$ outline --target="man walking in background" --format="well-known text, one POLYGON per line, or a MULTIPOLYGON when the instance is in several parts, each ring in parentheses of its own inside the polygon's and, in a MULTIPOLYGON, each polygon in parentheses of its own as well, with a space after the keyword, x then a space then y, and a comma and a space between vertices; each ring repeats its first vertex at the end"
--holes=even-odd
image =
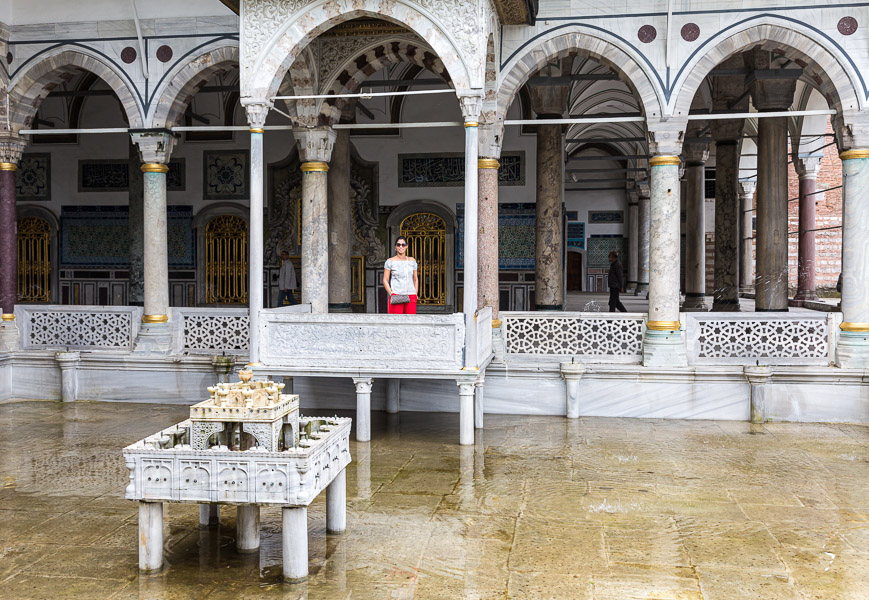
POLYGON ((613 251, 609 253, 610 267, 608 273, 608 285, 610 293, 609 300, 609 308, 611 313, 617 310, 623 312, 628 312, 619 299, 619 295, 624 286, 622 267, 618 261, 618 256, 617 252, 613 251))
POLYGON ((297 286, 295 269, 291 262, 287 251, 283 250, 280 254, 282 260, 282 264, 280 269, 279 282, 278 307, 284 306, 285 300, 288 305, 293 305, 297 304, 293 294, 293 291, 297 286))

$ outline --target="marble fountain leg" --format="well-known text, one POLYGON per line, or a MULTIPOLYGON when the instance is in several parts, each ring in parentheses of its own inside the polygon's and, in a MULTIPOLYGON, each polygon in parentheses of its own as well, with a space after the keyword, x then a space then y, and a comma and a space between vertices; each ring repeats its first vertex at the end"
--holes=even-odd
POLYGON ((356 433, 356 437, 357 441, 362 442, 370 441, 371 435, 370 407, 371 393, 373 382, 373 378, 353 378, 357 396, 356 433))
POLYGON ((292 583, 304 581, 308 575, 308 552, 307 507, 282 507, 282 514, 283 577, 285 581, 292 583))
POLYGON ((250 553, 258 551, 260 544, 260 507, 257 505, 239 505, 237 508, 237 550, 241 553, 250 553))
POLYGON ((139 545, 139 570, 143 572, 151 572, 161 570, 163 563, 163 502, 153 502, 139 501, 139 533, 138 537, 139 545))
POLYGON ((219 525, 220 521, 219 510, 219 505, 214 503, 207 503, 203 504, 199 504, 199 521, 200 527, 207 527, 219 525))
POLYGON ((346 469, 342 469, 332 482, 326 487, 326 513, 327 533, 333 534, 338 533, 342 533, 346 528, 346 469))

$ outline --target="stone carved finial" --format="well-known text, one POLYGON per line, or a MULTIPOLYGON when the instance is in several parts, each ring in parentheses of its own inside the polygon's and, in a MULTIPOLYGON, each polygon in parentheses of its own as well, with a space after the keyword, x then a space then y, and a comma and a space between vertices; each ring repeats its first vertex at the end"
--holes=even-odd
POLYGON ((239 101, 245 108, 249 124, 251 128, 261 128, 264 126, 269 110, 273 107, 273 103, 265 100, 247 98, 243 98, 239 101))
POLYGON ((24 137, 15 134, 5 133, 0 136, 0 163, 9 163, 18 165, 27 143, 24 137))
POLYGON ((482 112, 483 90, 459 90, 457 94, 460 102, 463 118, 466 123, 471 122, 479 122, 482 112))
POLYGON ((297 142, 298 149, 301 162, 330 162, 333 149, 337 135, 335 130, 330 127, 322 126, 313 128, 293 128, 293 134, 297 142))
POLYGON ((136 145, 143 163, 151 163, 168 164, 177 139, 172 133, 161 131, 147 132, 131 133, 132 140, 136 145))

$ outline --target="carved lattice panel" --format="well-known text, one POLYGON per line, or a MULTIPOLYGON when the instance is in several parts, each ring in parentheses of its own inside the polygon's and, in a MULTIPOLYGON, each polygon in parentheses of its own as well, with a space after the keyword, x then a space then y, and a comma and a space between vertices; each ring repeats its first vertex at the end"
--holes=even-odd
POLYGON ((55 347, 62 346, 72 348, 111 348, 126 349, 132 346, 132 314, 128 312, 107 312, 35 311, 30 314, 29 334, 27 343, 29 347, 55 347))
POLYGON ((828 356, 828 327, 826 319, 768 320, 739 319, 699 321, 699 358, 824 358, 828 356))
POLYGON ((632 356, 642 355, 643 320, 639 319, 628 319, 588 318, 561 316, 545 317, 524 317, 512 315, 506 318, 507 326, 507 352, 511 354, 542 355, 632 356))
POLYGON ((184 315, 184 351, 193 351, 224 352, 232 354, 247 353, 249 345, 249 317, 245 315, 229 316, 199 315, 184 315))

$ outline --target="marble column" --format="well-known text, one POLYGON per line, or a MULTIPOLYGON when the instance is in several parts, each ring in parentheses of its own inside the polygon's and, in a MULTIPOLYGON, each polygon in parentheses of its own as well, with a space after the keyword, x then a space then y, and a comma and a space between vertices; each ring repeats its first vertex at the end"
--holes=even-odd
POLYGON ((347 128, 336 131, 336 137, 327 178, 328 186, 329 274, 329 312, 351 312, 351 242, 352 238, 350 192, 350 132, 347 128))
POLYGON ((0 315, 0 351, 11 351, 17 349, 19 332, 15 323, 14 309, 17 299, 17 222, 16 207, 15 176, 26 142, 18 136, 4 134, 0 139, 0 315))
POLYGON ((353 378, 357 398, 356 419, 356 440, 359 442, 368 442, 371 438, 371 412, 370 405, 373 382, 373 378, 353 378))
MULTIPOLYGON (((562 129, 561 125, 537 125, 536 186, 535 304, 537 310, 564 310, 564 275, 562 258, 563 254, 562 208, 564 181, 564 167, 562 129)), ((541 118, 553 118, 561 115, 541 115, 541 118)))
POLYGON ((459 396, 460 403, 459 407, 460 419, 460 445, 472 445, 474 442, 474 410, 475 382, 466 380, 458 380, 459 396))
POLYGON ((498 318, 499 304, 498 221, 498 170, 500 165, 497 158, 480 158, 478 162, 479 205, 478 210, 478 308, 490 306, 492 310, 493 327, 501 326, 498 318))
POLYGON ((794 161, 795 169, 799 178, 799 215, 798 238, 798 287, 794 300, 801 305, 805 300, 818 300, 816 281, 816 257, 815 234, 816 223, 815 204, 818 197, 816 193, 816 180, 820 167, 820 158, 809 158, 801 159, 797 157, 794 161))
POLYGON ((327 532, 331 534, 335 534, 344 532, 346 528, 346 469, 342 468, 340 472, 326 488, 326 518, 327 532))
POLYGON ((138 154, 134 144, 130 144, 130 151, 128 205, 129 225, 129 255, 130 261, 128 295, 128 304, 134 306, 144 306, 144 300, 144 179, 138 154))
POLYGON ((282 571, 283 579, 289 583, 303 582, 308 576, 308 545, 307 506, 293 506, 291 507, 282 507, 282 548, 283 560, 282 571))
POLYGON ((259 505, 246 504, 237 506, 237 551, 241 553, 250 553, 258 551, 260 546, 260 531, 261 527, 260 510, 259 505))
POLYGON ((705 167, 708 156, 708 150, 705 144, 690 144, 685 147, 683 154, 686 161, 686 189, 687 197, 685 201, 686 218, 685 229, 686 239, 685 300, 681 310, 696 312, 709 310, 706 303, 705 220, 705 167))
POLYGON ((138 337, 133 351, 139 353, 168 353, 170 345, 170 332, 168 322, 169 294, 168 273, 168 233, 166 177, 170 155, 176 140, 171 133, 148 132, 131 134, 136 144, 143 162, 141 169, 143 176, 144 266, 144 312, 138 337))
POLYGON ((311 305, 312 314, 328 313, 329 293, 328 210, 327 187, 329 164, 336 138, 336 131, 329 127, 293 128, 302 164, 302 244, 301 287, 302 303, 311 305))
POLYGON ((686 364, 686 354, 681 329, 679 306, 680 296, 680 205, 679 156, 653 156, 649 161, 651 192, 649 310, 643 345, 643 364, 647 366, 678 366, 686 364))
POLYGON ((139 501, 138 531, 139 551, 139 571, 144 572, 152 572, 160 570, 163 564, 163 502, 153 502, 139 501))
POLYGON ((739 241, 739 219, 740 201, 738 187, 739 140, 744 124, 742 120, 724 120, 713 123, 712 134, 716 141, 715 224, 713 312, 736 312, 740 310, 739 299, 739 265, 738 261, 739 241))
POLYGON ((465 213, 464 236, 464 257, 463 310, 465 319, 464 370, 477 370, 476 331, 475 325, 478 299, 478 196, 479 192, 478 169, 479 137, 479 122, 482 106, 482 91, 472 90, 470 94, 459 96, 465 131, 465 173, 464 196, 465 213))
POLYGON ((264 126, 270 106, 267 102, 249 102, 245 101, 244 104, 250 128, 250 203, 249 226, 249 259, 248 263, 249 273, 248 298, 249 316, 249 366, 259 366, 260 342, 260 312, 264 306, 263 298, 264 294, 264 229, 263 222, 264 200, 264 157, 263 144, 264 126))
POLYGON ((626 293, 635 294, 638 283, 639 236, 639 207, 638 202, 639 196, 637 191, 629 191, 628 212, 629 238, 629 248, 627 260, 627 282, 626 293))
POLYGON ((869 148, 847 150, 841 154, 843 177, 842 294, 841 308, 843 321, 840 326, 839 342, 837 348, 837 363, 842 368, 869 369, 869 234, 869 205, 866 201, 869 190, 869 148))
POLYGON ((751 181, 740 182, 741 226, 742 249, 740 255, 740 291, 747 293, 753 292, 754 287, 754 268, 753 245, 754 238, 753 227, 755 182, 751 181))
POLYGON ((639 296, 648 296, 649 286, 649 276, 650 268, 649 264, 650 236, 651 206, 650 190, 648 184, 640 184, 638 189, 639 191, 638 206, 639 228, 638 261, 638 282, 635 294, 639 296))

